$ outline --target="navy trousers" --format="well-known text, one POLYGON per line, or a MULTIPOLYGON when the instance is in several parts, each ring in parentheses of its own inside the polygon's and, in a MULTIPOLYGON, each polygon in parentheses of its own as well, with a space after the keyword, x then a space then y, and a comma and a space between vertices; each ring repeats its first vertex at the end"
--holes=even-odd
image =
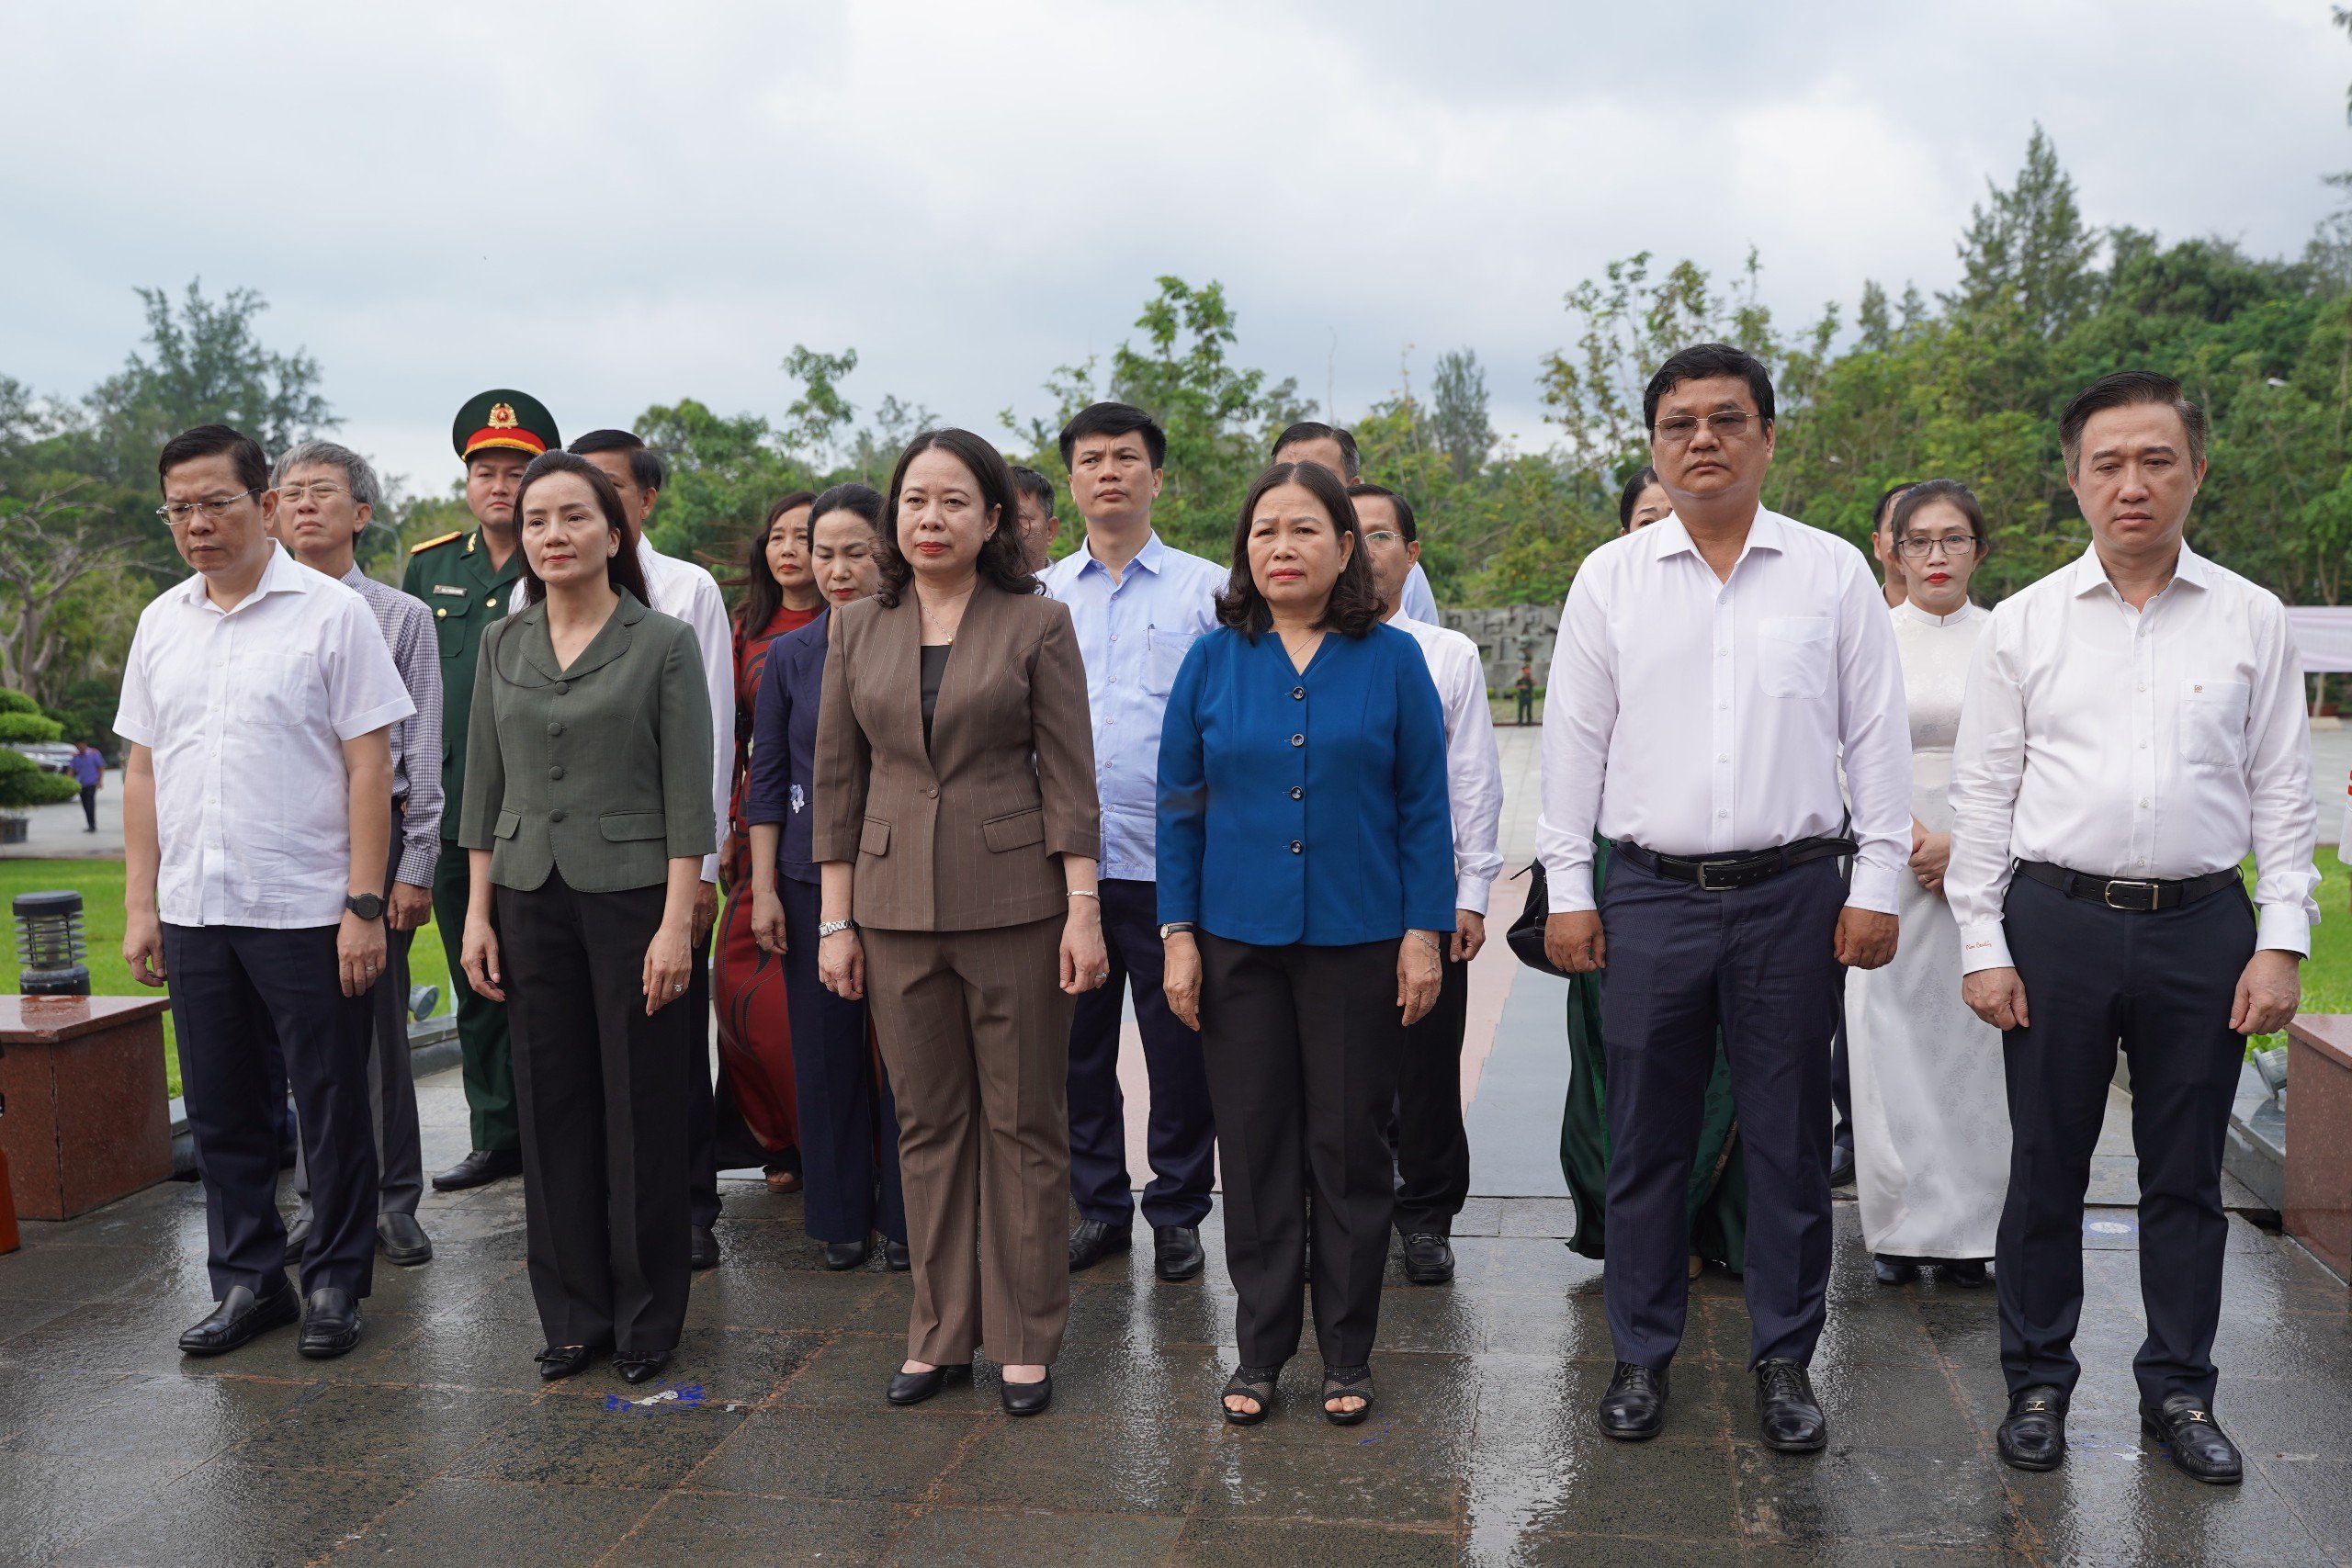
POLYGON ((1082 1217, 1120 1226, 1131 1223, 1136 1205, 1126 1167, 1124 1100, 1117 1076, 1124 992, 1131 986, 1151 1092, 1146 1146, 1154 1176, 1140 1198, 1145 1221, 1153 1226, 1197 1225, 1209 1212, 1214 1183, 1216 1129, 1199 1033, 1183 1026, 1168 1009, 1163 987, 1163 946, 1159 937, 1156 882, 1105 880, 1099 885, 1110 974, 1106 984, 1078 998, 1070 1032, 1068 1088, 1072 1196, 1082 1217))
POLYGON ((862 1241, 877 1230, 890 1241, 908 1240, 899 1165, 897 1110, 887 1074, 869 1040, 866 1006, 839 997, 822 985, 818 973, 820 885, 780 876, 779 893, 786 919, 786 985, 798 1114, 805 1225, 808 1235, 824 1242, 862 1241))
POLYGON ((1601 1022, 1609 1072, 1606 1111, 1611 1144, 1606 1198, 1605 1303, 1617 1359, 1659 1370, 1669 1364, 1683 1334, 1688 1300, 1688 1190, 1719 1025, 1724 1038, 1749 1186, 1745 1290, 1752 1325, 1751 1358, 1809 1360, 1823 1326, 1831 1248, 1829 1050, 1840 979, 1833 942, 1847 885, 1836 861, 1810 862, 1746 889, 1715 893, 1658 876, 1618 855, 1611 858, 1599 903, 1608 942, 1601 1022))
POLYGON ((301 1291, 337 1287, 358 1298, 370 1294, 377 1238, 378 1167, 368 1086, 371 999, 342 995, 334 926, 291 930, 165 924, 163 929, 175 1034, 197 1162, 207 1197, 209 1272, 216 1301, 240 1284, 265 1297, 282 1288, 286 1232, 277 1203, 283 1109, 290 1080, 315 1218, 300 1265, 301 1291))
POLYGON ((2243 889, 2225 890, 2167 911, 2109 910, 2018 875, 2007 892, 2004 928, 2024 985, 2030 1027, 2008 1032, 2003 1043, 2014 1153, 1996 1252, 2004 1371, 2010 1390, 2048 1383, 2072 1391, 2081 1370, 2071 1348, 2083 1303, 2082 1210, 2119 1043, 2131 1061, 2133 1132, 2140 1173, 2140 1273, 2147 1335, 2133 1362, 2143 1404, 2153 1408, 2177 1392, 2210 1408, 2218 1374, 2210 1356, 2219 1320, 2227 1223, 2220 1190, 2222 1153, 2245 1042, 2227 1028, 2237 982, 2254 951, 2256 919, 2243 889))
POLYGON ((1464 1205, 1470 1186, 1470 1153, 1462 1114, 1461 1064, 1466 1025, 1467 964, 1445 957, 1440 994, 1430 1013, 1406 1030, 1397 1077, 1395 1138, 1396 1163, 1395 1227, 1400 1235, 1429 1234, 1450 1235, 1452 1222, 1464 1205))

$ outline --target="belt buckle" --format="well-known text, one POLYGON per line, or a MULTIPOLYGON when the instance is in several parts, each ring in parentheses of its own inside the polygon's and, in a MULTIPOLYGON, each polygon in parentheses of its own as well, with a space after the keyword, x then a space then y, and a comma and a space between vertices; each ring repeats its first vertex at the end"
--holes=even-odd
POLYGON ((1732 883, 1717 885, 1709 880, 1711 872, 1717 867, 1729 868, 1734 863, 1702 860, 1698 865, 1698 885, 1702 891, 1715 891, 1719 892, 1736 890, 1738 885, 1732 883))
POLYGON ((2154 881, 2139 880, 2109 879, 2104 890, 2102 899, 2107 908, 2128 912, 2153 912, 2157 906, 2158 886, 2154 881), (2117 903, 2116 889, 2126 887, 2144 890, 2145 903, 2117 903))

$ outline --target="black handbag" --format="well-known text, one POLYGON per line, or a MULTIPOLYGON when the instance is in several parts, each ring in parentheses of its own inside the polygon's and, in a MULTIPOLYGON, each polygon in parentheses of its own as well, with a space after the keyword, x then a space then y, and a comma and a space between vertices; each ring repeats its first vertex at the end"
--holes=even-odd
POLYGON ((1508 929, 1505 940, 1521 963, 1541 972, 1566 979, 1570 976, 1551 962, 1544 950, 1545 923, 1549 914, 1547 878, 1542 863, 1536 860, 1519 874, 1527 876, 1531 883, 1523 909, 1508 929))

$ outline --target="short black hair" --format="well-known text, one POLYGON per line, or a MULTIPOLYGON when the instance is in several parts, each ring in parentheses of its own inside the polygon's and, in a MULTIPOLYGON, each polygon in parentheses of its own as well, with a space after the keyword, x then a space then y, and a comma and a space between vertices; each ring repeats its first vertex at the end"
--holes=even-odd
POLYGON ((1057 501, 1057 489, 1050 478, 1034 468, 1019 465, 1012 465, 1010 470, 1017 495, 1025 495, 1038 502, 1047 518, 1054 516, 1057 501))
POLYGON ((1915 488, 1921 481, 1902 481, 1887 489, 1880 497, 1874 505, 1872 513, 1872 533, 1890 527, 1892 508, 1909 491, 1915 488))
POLYGON ((1648 489, 1660 483, 1654 467, 1645 464, 1630 477, 1622 491, 1618 507, 1622 532, 1630 532, 1633 514, 1642 495, 1648 489))
POLYGON ((1275 439, 1270 453, 1270 459, 1276 459, 1283 450, 1293 444, 1331 439, 1340 446, 1345 472, 1340 477, 1346 482, 1355 482, 1362 474, 1361 454, 1356 440, 1348 429, 1316 421, 1300 421, 1290 425, 1275 439))
POLYGON ((2079 471, 2081 434, 2090 417, 2105 410, 2145 404, 2169 405, 2184 426, 2191 466, 2203 466, 2206 455, 2208 426, 2203 410, 2187 399, 2179 383, 2175 378, 2154 371, 2128 370, 2103 377, 2076 395, 2066 406, 2060 419, 2059 432, 2066 469, 2071 478, 2079 471))
POLYGON ((232 427, 210 423, 183 432, 165 442, 159 455, 157 468, 160 488, 173 468, 217 455, 229 454, 240 482, 252 491, 266 491, 270 486, 270 465, 259 443, 232 427))
POLYGON ((1981 502, 1970 488, 1957 479, 1939 479, 1918 482, 1905 488, 1894 509, 1891 520, 1892 536, 1900 542, 1917 513, 1929 505, 1939 502, 1956 507, 1967 520, 1981 552, 1989 547, 1989 527, 1981 502))
POLYGON ((1658 401, 1677 386, 1691 380, 1736 376, 1746 380, 1763 422, 1768 425, 1775 422, 1775 400, 1770 372, 1760 360, 1740 348, 1719 343, 1702 343, 1678 352, 1666 361, 1645 385, 1643 402, 1645 427, 1655 427, 1658 401))
POLYGON ((845 481, 830 487, 814 498, 811 503, 810 525, 812 531, 817 521, 833 512, 846 510, 863 518, 870 526, 880 528, 885 508, 885 498, 872 487, 857 481, 845 481))
POLYGON ((660 454, 631 432, 609 428, 592 431, 574 439, 565 450, 582 457, 600 452, 626 451, 632 479, 640 491, 658 491, 666 486, 666 465, 660 454))
POLYGON ((1078 439, 1091 435, 1114 436, 1139 432, 1143 436, 1153 469, 1164 468, 1168 439, 1159 424, 1147 412, 1125 402, 1098 401, 1079 412, 1066 423, 1059 435, 1058 446, 1065 468, 1069 466, 1078 439))
POLYGON ((1241 504, 1233 536, 1231 569, 1227 589, 1215 602, 1218 623, 1240 631, 1251 640, 1272 627, 1271 611, 1250 570, 1248 546, 1256 506, 1266 493, 1283 484, 1297 484, 1312 493, 1340 530, 1358 540, 1332 589, 1320 626, 1355 639, 1364 637, 1381 623, 1381 609, 1361 540, 1361 525, 1342 481, 1318 463, 1296 462, 1272 464, 1255 479, 1241 504))
POLYGON ((1368 496, 1386 499, 1393 507, 1400 532, 1408 543, 1418 542, 1417 519, 1410 504, 1402 495, 1377 484, 1360 480, 1347 485, 1346 491, 1351 500, 1368 496))

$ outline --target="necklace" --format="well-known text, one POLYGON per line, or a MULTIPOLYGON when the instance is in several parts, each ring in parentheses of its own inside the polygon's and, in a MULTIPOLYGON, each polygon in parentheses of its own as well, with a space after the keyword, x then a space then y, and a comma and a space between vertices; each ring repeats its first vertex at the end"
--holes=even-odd
MULTIPOLYGON (((918 606, 924 626, 940 637, 944 644, 952 646, 956 633, 960 627, 960 611, 954 622, 944 624, 940 615, 918 596, 918 606)), ((967 604, 972 590, 968 588, 954 596, 951 602, 959 606, 967 604)))

